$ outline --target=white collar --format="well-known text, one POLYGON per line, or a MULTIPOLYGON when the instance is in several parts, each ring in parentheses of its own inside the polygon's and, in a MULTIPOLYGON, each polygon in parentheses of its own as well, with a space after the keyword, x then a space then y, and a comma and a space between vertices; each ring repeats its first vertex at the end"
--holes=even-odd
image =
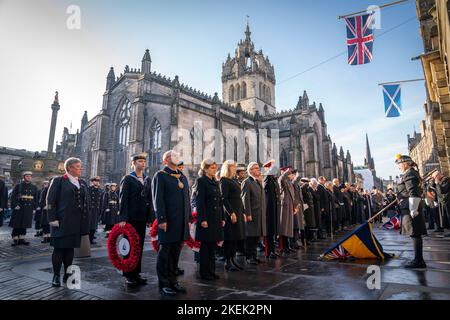
POLYGON ((71 183, 75 185, 78 189, 80 189, 80 185, 79 180, 78 178, 74 177, 68 173, 66 173, 71 183))

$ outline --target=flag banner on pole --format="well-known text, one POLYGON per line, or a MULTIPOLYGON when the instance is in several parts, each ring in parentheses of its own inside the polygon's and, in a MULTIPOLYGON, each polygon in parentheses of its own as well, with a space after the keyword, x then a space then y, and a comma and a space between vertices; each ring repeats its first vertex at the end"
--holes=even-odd
POLYGON ((387 84, 383 85, 382 84, 383 90, 384 103, 385 109, 385 113, 386 117, 397 117, 402 114, 401 97, 401 84, 387 84))
POLYGON ((327 250, 320 257, 326 260, 344 259, 351 257, 365 259, 370 258, 383 259, 391 257, 391 255, 384 252, 382 247, 373 233, 372 228, 372 223, 366 222, 335 245, 327 250))
POLYGON ((388 221, 382 225, 382 228, 389 230, 395 229, 393 230, 399 230, 400 228, 400 219, 398 218, 399 214, 394 215, 396 216, 391 217, 389 221, 388 221))
POLYGON ((373 58, 372 52, 373 48, 373 40, 374 40, 372 27, 373 17, 371 13, 362 15, 345 18, 347 33, 348 61, 348 65, 356 65, 365 64, 371 62, 373 58))

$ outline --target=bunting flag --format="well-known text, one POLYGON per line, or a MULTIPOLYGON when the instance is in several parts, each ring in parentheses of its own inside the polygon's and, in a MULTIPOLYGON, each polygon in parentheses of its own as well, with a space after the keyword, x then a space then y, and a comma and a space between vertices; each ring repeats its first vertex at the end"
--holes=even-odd
POLYGON ((362 15, 345 18, 347 33, 348 62, 349 65, 356 65, 365 64, 371 62, 373 58, 372 52, 373 46, 373 40, 374 40, 372 27, 373 19, 373 14, 365 14, 362 15))
POLYGON ((372 228, 372 222, 366 222, 335 245, 322 254, 321 257, 326 260, 353 258, 367 258, 383 259, 391 257, 391 255, 385 252, 373 233, 372 228))
POLYGON ((394 216, 388 221, 382 225, 382 228, 389 230, 395 229, 393 230, 399 230, 400 228, 400 220, 398 217, 399 214, 397 214, 394 216))
POLYGON ((386 84, 382 85, 383 89, 384 104, 385 108, 385 113, 386 117, 397 117, 402 114, 401 97, 401 85, 397 83, 398 84, 386 84))

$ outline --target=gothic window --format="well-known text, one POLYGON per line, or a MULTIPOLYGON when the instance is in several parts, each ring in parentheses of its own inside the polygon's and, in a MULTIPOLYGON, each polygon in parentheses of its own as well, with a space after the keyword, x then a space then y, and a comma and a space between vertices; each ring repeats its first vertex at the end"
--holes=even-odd
POLYGON ((259 82, 259 98, 262 99, 263 99, 263 87, 261 82, 259 82))
POLYGON ((236 100, 242 99, 241 98, 241 88, 239 84, 237 84, 236 89, 236 100))
POLYGON ((266 95, 267 91, 265 83, 263 86, 262 96, 262 100, 265 101, 266 101, 266 95))
POLYGON ((234 87, 235 86, 231 85, 229 91, 229 100, 230 102, 234 101, 234 95, 235 97, 234 92, 234 87))
POLYGON ((271 92, 269 87, 267 87, 267 101, 269 104, 273 104, 271 102, 271 92))
POLYGON ((127 146, 129 141, 130 127, 131 105, 131 103, 127 100, 122 106, 119 115, 118 125, 119 127, 119 145, 123 146, 127 146))
POLYGON ((314 161, 315 159, 315 147, 314 136, 310 135, 307 141, 308 141, 307 145, 308 147, 307 151, 308 155, 308 161, 314 161))
POLYGON ((151 128, 151 133, 150 138, 151 136, 150 145, 150 158, 149 156, 150 163, 150 167, 157 168, 160 166, 161 162, 162 139, 162 132, 161 125, 158 120, 155 119, 151 128))
POLYGON ((268 107, 266 103, 264 106, 264 115, 268 115, 268 107))
POLYGON ((280 155, 280 167, 283 167, 288 166, 288 157, 286 152, 285 149, 283 149, 280 155))
POLYGON ((249 164, 250 160, 249 158, 250 156, 250 149, 248 141, 248 138, 245 138, 245 163, 248 164, 249 164))
POLYGON ((243 82, 242 85, 242 91, 241 98, 244 99, 247 97, 247 87, 246 82, 243 82))
POLYGON ((233 152, 234 156, 233 157, 235 161, 238 161, 238 151, 237 146, 238 144, 237 137, 234 137, 233 142, 234 140, 233 150, 234 154, 233 152))

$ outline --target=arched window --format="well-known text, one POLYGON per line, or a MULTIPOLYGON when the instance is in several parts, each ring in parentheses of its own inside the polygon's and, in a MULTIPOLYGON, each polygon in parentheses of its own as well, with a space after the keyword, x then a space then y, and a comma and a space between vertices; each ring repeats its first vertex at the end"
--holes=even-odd
POLYGON ((230 102, 234 101, 234 87, 232 84, 229 89, 229 100, 230 102))
POLYGON ((241 98, 241 88, 239 84, 237 84, 236 89, 236 100, 242 99, 241 98))
POLYGON ((119 128, 119 145, 124 146, 128 146, 129 141, 130 127, 131 105, 131 103, 127 100, 122 106, 119 115, 119 120, 118 124, 119 128))
POLYGON ((288 157, 286 152, 285 149, 283 149, 280 155, 280 167, 283 167, 288 166, 288 157))
POLYGON ((262 100, 265 101, 266 101, 266 97, 267 89, 266 91, 266 86, 264 83, 263 87, 262 96, 262 100))
POLYGON ((267 102, 270 104, 272 104, 271 99, 271 92, 269 87, 267 87, 267 102))
POLYGON ((263 99, 263 87, 261 82, 259 82, 259 98, 262 99, 263 99))
POLYGON ((126 98, 119 107, 115 123, 116 129, 116 135, 115 139, 116 143, 116 148, 114 165, 112 177, 113 179, 119 181, 126 174, 127 168, 128 149, 130 134, 131 102, 126 98))
POLYGON ((155 119, 151 128, 150 137, 150 151, 149 164, 150 168, 149 168, 152 173, 156 170, 160 168, 159 167, 161 163, 162 139, 162 130, 161 125, 159 121, 155 119))
POLYGON ((242 91, 241 98, 244 99, 247 97, 247 89, 246 82, 243 82, 242 85, 242 91))

